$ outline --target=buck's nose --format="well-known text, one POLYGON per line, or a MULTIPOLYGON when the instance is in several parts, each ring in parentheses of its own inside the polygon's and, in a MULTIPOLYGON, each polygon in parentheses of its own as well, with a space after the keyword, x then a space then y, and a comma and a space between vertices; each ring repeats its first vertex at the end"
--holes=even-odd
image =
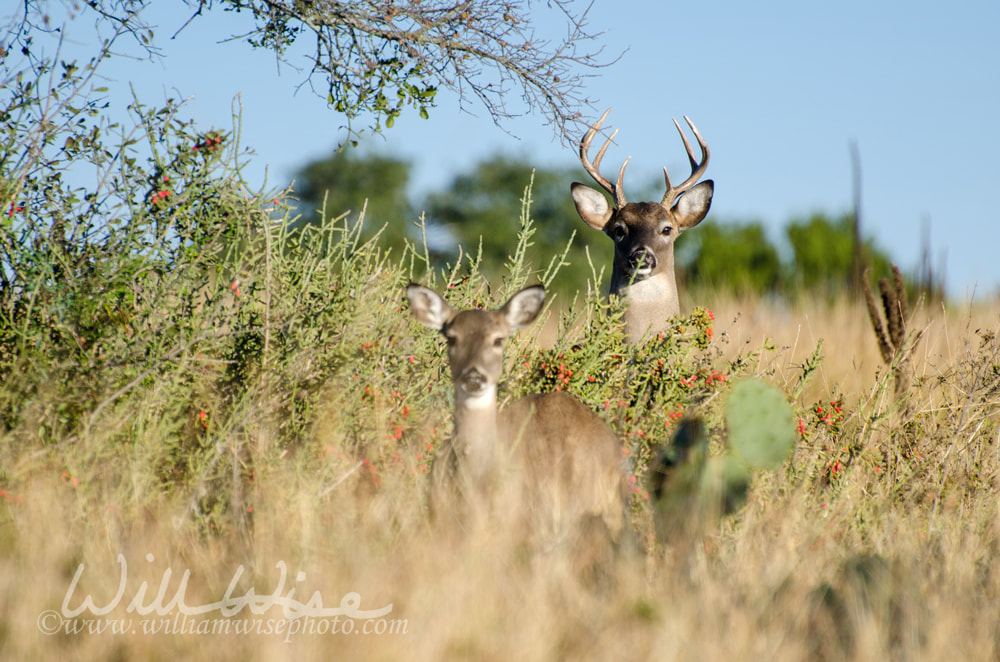
POLYGON ((657 260, 655 254, 647 247, 641 246, 634 249, 629 255, 629 263, 633 272, 651 271, 657 267, 657 260))

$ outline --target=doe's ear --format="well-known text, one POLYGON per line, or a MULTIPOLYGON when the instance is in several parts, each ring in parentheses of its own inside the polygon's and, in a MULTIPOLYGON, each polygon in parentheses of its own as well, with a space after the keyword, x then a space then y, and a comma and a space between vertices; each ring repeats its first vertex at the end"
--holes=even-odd
POLYGON ((703 220, 708 213, 714 191, 714 181, 706 180, 693 187, 679 197, 673 208, 675 218, 678 224, 678 230, 682 231, 695 226, 703 220))
POLYGON ((571 193, 578 213, 583 221, 592 228, 598 230, 603 230, 612 215, 613 211, 604 195, 595 189, 573 181, 571 185, 571 193))
POLYGON ((410 304, 410 308, 417 320, 425 326, 440 331, 444 326, 455 314, 454 309, 434 290, 418 284, 410 284, 407 288, 406 293, 410 304))
POLYGON ((533 323, 541 311, 545 298, 544 285, 534 285, 526 288, 515 294, 500 310, 512 329, 520 329, 533 323))

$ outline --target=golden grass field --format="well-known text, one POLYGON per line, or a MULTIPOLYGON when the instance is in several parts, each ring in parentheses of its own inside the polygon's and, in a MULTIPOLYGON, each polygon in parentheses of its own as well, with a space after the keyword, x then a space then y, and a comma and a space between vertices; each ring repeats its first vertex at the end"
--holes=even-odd
MULTIPOLYGON (((376 485, 361 467, 331 452, 323 477, 294 452, 255 469, 247 489, 254 494, 251 524, 206 535, 188 523, 189 503, 179 495, 148 500, 128 492, 144 489, 144 449, 134 446, 106 454, 101 464, 68 471, 76 445, 2 453, 7 480, 0 503, 0 657, 7 660, 300 660, 814 660, 991 660, 1000 657, 1000 406, 998 332, 1000 302, 917 308, 909 327, 924 334, 913 355, 914 379, 908 408, 891 401, 892 389, 862 305, 705 299, 716 315, 715 342, 727 355, 763 346, 752 372, 781 388, 792 382, 821 339, 824 362, 799 399, 803 406, 843 396, 846 421, 863 453, 834 487, 816 479, 828 457, 804 439, 786 469, 756 477, 745 509, 692 537, 657 546, 642 538, 639 551, 621 553, 598 584, 582 584, 558 552, 526 555, 516 540, 498 529, 471 539, 441 535, 426 522, 426 478, 412 456, 381 472, 376 485), (333 635, 331 619, 284 619, 283 606, 320 596, 324 608, 339 608, 350 592, 360 595, 356 610, 392 610, 373 619, 340 619, 333 635), (182 592, 187 609, 220 601, 242 566, 229 597, 280 595, 281 599, 225 617, 219 610, 191 616, 170 600, 182 592), (84 568, 67 607, 78 608, 88 594, 96 607, 69 619, 59 612, 80 564, 84 568), (239 621, 260 633, 210 632, 239 621), (164 615, 127 609, 134 598, 137 605, 161 604, 164 615), (113 602, 121 584, 125 592, 109 614, 93 614, 113 602), (125 633, 89 631, 110 627, 111 618, 125 633), (278 563, 288 568, 283 585, 278 563)), ((336 446, 339 399, 316 428, 317 447, 336 446)), ((275 433, 266 425, 248 425, 252 445, 268 449, 275 433)), ((97 426, 75 444, 99 447, 105 430, 97 426)))

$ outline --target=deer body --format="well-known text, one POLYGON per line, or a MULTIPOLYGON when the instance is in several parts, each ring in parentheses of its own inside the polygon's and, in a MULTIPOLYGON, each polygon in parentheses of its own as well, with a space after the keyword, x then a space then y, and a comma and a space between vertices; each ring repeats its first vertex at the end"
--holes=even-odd
POLYGON ((503 368, 503 350, 510 333, 535 321, 544 300, 544 289, 537 285, 518 292, 499 310, 454 311, 435 291, 413 284, 407 290, 412 312, 422 324, 440 331, 448 340, 449 363, 455 394, 455 431, 435 460, 432 476, 431 507, 435 517, 451 511, 468 528, 470 519, 483 523, 494 503, 517 513, 536 540, 553 542, 572 534, 580 522, 598 519, 613 538, 619 538, 625 524, 625 488, 619 439, 596 414, 575 398, 563 392, 529 395, 498 411, 497 386, 503 368))
POLYGON ((685 117, 702 150, 702 161, 698 163, 680 125, 674 120, 687 152, 692 168, 692 176, 674 188, 665 167, 666 193, 660 202, 627 203, 624 193, 623 179, 628 160, 621 167, 616 184, 600 175, 599 166, 605 152, 617 131, 605 142, 592 164, 588 156, 591 141, 607 117, 609 109, 581 140, 580 159, 586 170, 603 189, 612 195, 615 207, 611 206, 600 191, 575 182, 571 186, 571 193, 578 213, 587 225, 608 235, 616 244, 609 293, 626 299, 625 323, 628 340, 635 344, 666 329, 670 317, 679 313, 680 307, 674 269, 674 242, 683 231, 695 226, 708 214, 715 185, 710 179, 695 185, 707 167, 710 152, 693 123, 685 117))

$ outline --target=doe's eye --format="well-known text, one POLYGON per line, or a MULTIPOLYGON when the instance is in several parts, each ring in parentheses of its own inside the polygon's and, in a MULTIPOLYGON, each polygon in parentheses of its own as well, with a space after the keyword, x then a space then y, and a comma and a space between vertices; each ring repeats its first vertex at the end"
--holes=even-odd
POLYGON ((666 236, 670 236, 671 233, 673 228, 668 225, 663 227, 661 231, 662 235, 666 236))
POLYGON ((493 346, 497 348, 502 348, 504 345, 505 338, 501 336, 499 336, 495 338, 493 342, 493 346))

